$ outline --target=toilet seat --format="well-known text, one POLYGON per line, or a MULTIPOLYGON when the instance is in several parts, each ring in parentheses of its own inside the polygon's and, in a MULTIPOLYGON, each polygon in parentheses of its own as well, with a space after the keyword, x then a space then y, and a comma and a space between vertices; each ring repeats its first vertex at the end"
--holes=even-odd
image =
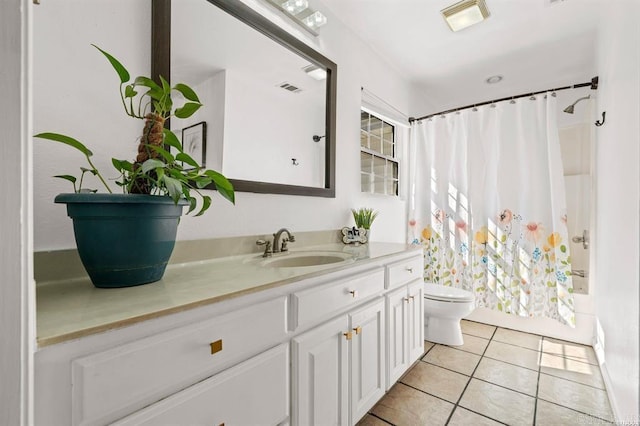
POLYGON ((424 298, 437 301, 457 303, 466 303, 475 301, 475 297, 471 292, 453 287, 425 283, 424 288, 424 298))

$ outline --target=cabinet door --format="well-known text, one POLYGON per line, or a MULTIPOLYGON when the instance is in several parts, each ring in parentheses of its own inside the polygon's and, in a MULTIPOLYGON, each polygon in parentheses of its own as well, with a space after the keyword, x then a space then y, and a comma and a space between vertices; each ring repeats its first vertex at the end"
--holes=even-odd
POLYGON ((350 375, 351 379, 351 424, 355 424, 384 395, 385 389, 386 351, 385 338, 385 299, 380 300, 354 312, 349 315, 352 334, 350 375))
POLYGON ((409 357, 408 362, 409 365, 418 359, 424 352, 424 284, 422 280, 418 280, 408 285, 408 294, 409 302, 407 306, 408 310, 408 353, 409 357))
POLYGON ((387 361, 388 366, 387 371, 387 378, 386 389, 388 390, 400 377, 405 372, 408 367, 408 356, 407 352, 408 348, 407 319, 407 310, 408 300, 406 286, 386 295, 387 311, 387 340, 388 344, 387 361))
POLYGON ((287 344, 283 344, 171 396, 114 423, 116 426, 141 425, 155 426, 174 425, 263 425, 273 426, 287 420, 289 409, 289 378, 288 374, 289 362, 289 350, 287 344))
POLYGON ((297 337, 292 340, 292 425, 347 425, 349 421, 348 408, 349 379, 348 374, 348 348, 350 333, 348 317, 344 315, 337 319, 320 326, 297 337))

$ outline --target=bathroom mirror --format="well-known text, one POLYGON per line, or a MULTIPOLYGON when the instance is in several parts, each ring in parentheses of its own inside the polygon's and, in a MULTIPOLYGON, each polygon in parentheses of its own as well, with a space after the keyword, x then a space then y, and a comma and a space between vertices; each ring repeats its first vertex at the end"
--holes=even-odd
POLYGON ((205 132, 197 133, 197 151, 193 154, 205 160, 206 166, 222 172, 233 182, 236 191, 328 197, 335 197, 335 142, 336 64, 238 0, 152 0, 152 72, 175 83, 180 82, 190 85, 198 94, 204 106, 190 120, 173 120, 171 127, 179 137, 185 128, 192 135, 193 129, 204 128, 205 132), (327 75, 318 81, 311 70, 327 75), (200 146, 204 138, 206 149, 200 146))

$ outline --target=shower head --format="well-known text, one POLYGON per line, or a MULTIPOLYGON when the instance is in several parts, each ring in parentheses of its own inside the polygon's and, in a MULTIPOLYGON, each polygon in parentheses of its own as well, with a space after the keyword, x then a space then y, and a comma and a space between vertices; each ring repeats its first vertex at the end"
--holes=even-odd
POLYGON ((580 98, 570 105, 563 110, 566 113, 573 114, 575 105, 582 100, 589 99, 590 97, 590 95, 588 95, 588 96, 580 98))

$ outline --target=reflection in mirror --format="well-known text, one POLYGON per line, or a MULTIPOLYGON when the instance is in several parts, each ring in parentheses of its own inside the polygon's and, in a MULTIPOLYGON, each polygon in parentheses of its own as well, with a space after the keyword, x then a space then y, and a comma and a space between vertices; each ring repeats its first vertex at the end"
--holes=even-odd
POLYGON ((181 128, 206 121, 206 164, 232 179, 237 190, 305 195, 333 196, 334 129, 335 99, 330 97, 335 88, 335 63, 331 62, 239 2, 194 0, 173 0, 171 4, 171 41, 170 70, 171 80, 186 83, 195 90, 204 106, 188 120, 175 121, 171 128, 179 135, 181 128))

